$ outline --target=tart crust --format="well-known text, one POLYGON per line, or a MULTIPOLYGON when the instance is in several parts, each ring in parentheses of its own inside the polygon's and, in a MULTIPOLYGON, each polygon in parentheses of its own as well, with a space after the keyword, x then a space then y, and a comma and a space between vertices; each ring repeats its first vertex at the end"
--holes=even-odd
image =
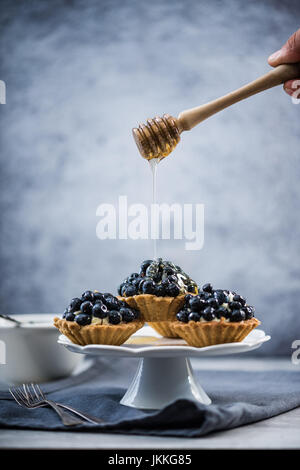
POLYGON ((180 338, 177 333, 173 332, 172 325, 173 321, 161 321, 157 322, 148 322, 148 326, 149 325, 162 336, 164 337, 171 338, 180 338))
POLYGON ((212 345, 242 341, 249 333, 261 323, 258 319, 254 318, 239 322, 227 322, 223 316, 220 321, 200 322, 189 321, 188 323, 183 323, 177 320, 171 323, 170 327, 172 328, 173 332, 185 340, 190 345, 196 347, 203 347, 212 345))
POLYGON ((140 313, 143 320, 149 323, 155 322, 159 322, 174 321, 176 313, 181 309, 184 304, 185 295, 179 295, 175 297, 159 297, 152 294, 142 294, 129 297, 121 297, 121 300, 124 300, 130 307, 138 309, 140 313))
POLYGON ((134 321, 129 323, 125 323, 116 325, 105 325, 93 324, 82 326, 73 321, 69 321, 55 317, 54 320, 54 326, 59 329, 59 331, 70 339, 73 343, 81 345, 96 344, 119 345, 123 344, 130 336, 143 326, 144 322, 139 320, 134 321))

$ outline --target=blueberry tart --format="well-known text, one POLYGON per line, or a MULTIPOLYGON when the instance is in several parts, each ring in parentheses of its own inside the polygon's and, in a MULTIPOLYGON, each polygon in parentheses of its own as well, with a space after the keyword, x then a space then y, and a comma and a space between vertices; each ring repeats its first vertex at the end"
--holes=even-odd
POLYGON ((188 293, 195 294, 198 292, 196 283, 178 266, 169 261, 165 261, 160 258, 153 260, 147 260, 142 263, 138 273, 133 273, 126 278, 121 284, 118 289, 118 293, 121 299, 131 307, 139 310, 142 318, 145 321, 160 334, 167 337, 178 337, 176 333, 170 328, 170 322, 175 320, 176 313, 184 306, 185 296, 188 293))
POLYGON ((121 345, 134 333, 143 326, 144 322, 141 318, 138 310, 130 307, 127 303, 108 293, 101 293, 97 291, 85 291, 81 297, 73 298, 61 318, 54 318, 54 325, 63 334, 69 338, 72 342, 80 345, 95 344, 121 345))
POLYGON ((212 345, 242 341, 250 332, 261 323, 254 315, 255 311, 253 307, 247 304, 245 298, 231 291, 218 289, 214 290, 211 284, 205 284, 198 292, 195 296, 187 295, 185 301, 184 307, 177 313, 175 321, 170 324, 170 328, 190 345, 196 347, 203 347, 212 345))

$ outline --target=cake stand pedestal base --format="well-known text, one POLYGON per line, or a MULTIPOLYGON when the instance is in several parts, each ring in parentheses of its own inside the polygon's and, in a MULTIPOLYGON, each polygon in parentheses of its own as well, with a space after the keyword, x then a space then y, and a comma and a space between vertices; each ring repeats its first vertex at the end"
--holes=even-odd
POLYGON ((168 357, 164 358, 141 358, 139 364, 136 374, 132 382, 120 403, 127 406, 143 409, 160 409, 172 402, 180 398, 191 399, 200 403, 207 405, 211 403, 210 399, 196 379, 191 365, 189 359, 182 357, 168 357))
POLYGON ((57 341, 72 352, 101 357, 131 357, 140 358, 137 371, 132 382, 120 403, 127 406, 143 409, 160 409, 179 399, 188 399, 204 405, 208 405, 212 402, 194 376, 192 367, 188 357, 198 358, 212 356, 224 356, 230 354, 248 352, 258 348, 271 338, 261 330, 254 330, 241 342, 220 344, 199 348, 191 347, 183 341, 167 339, 160 337, 160 344, 157 344, 157 339, 153 340, 153 330, 148 325, 135 332, 132 338, 137 342, 126 343, 120 346, 100 344, 92 344, 81 346, 73 343, 62 334, 57 341), (145 338, 150 341, 145 343, 145 338))

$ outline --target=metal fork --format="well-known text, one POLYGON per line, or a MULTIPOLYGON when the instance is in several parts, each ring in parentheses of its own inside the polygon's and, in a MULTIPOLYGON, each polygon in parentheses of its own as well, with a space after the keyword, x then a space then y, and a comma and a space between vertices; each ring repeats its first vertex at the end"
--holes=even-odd
POLYGON ((19 405, 31 409, 48 406, 52 407, 60 417, 65 426, 72 426, 83 423, 86 421, 95 424, 103 423, 104 421, 76 410, 69 406, 54 402, 46 397, 38 384, 23 384, 22 387, 13 388, 9 390, 12 396, 19 405), (68 412, 71 412, 77 416, 74 416, 68 412))

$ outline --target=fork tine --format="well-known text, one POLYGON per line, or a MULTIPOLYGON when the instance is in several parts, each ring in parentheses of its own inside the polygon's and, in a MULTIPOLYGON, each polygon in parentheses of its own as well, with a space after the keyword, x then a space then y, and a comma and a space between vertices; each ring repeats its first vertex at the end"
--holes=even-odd
POLYGON ((29 406, 30 404, 30 402, 28 398, 24 393, 21 387, 16 390, 17 394, 18 392, 19 399, 26 405, 24 406, 29 406))
POLYGON ((25 396, 20 392, 20 389, 15 389, 8 389, 15 400, 20 406, 25 407, 30 409, 33 408, 37 408, 46 406, 47 405, 40 403, 42 402, 31 403, 27 400, 25 396))
POLYGON ((31 406, 36 406, 40 404, 40 402, 46 399, 40 388, 37 384, 32 383, 30 384, 23 384, 23 389, 21 392, 24 397, 24 398, 28 403, 31 406))
POLYGON ((67 406, 47 400, 39 385, 33 383, 29 386, 28 384, 23 384, 22 388, 9 388, 9 391, 16 402, 19 406, 25 407, 29 409, 34 409, 49 406, 56 411, 65 426, 69 426, 83 423, 84 421, 88 421, 93 423, 96 421, 92 418, 78 411, 67 406), (75 418, 70 412, 74 413, 76 416, 75 418), (34 392, 35 398, 33 395, 34 392), (39 397, 42 396, 42 399, 39 397))
POLYGON ((36 384, 36 386, 43 400, 44 399, 45 401, 46 397, 38 384, 36 384))
POLYGON ((28 401, 29 404, 32 405, 33 405, 35 401, 34 397, 31 392, 30 388, 28 384, 23 384, 23 387, 25 391, 26 389, 26 394, 28 401))
POLYGON ((27 400, 29 401, 29 397, 28 392, 26 386, 26 384, 23 384, 22 388, 23 386, 23 392, 27 400))
POLYGON ((28 401, 28 399, 22 387, 15 387, 14 390, 17 394, 18 392, 18 395, 22 397, 23 400, 28 401))
POLYGON ((37 400, 41 400, 43 398, 39 392, 38 387, 38 385, 37 384, 33 384, 32 382, 31 387, 34 393, 37 400))
POLYGON ((17 386, 14 390, 15 393, 19 398, 20 399, 25 402, 27 402, 27 399, 21 388, 19 386, 17 389, 17 386))
POLYGON ((34 397, 35 399, 39 397, 38 396, 35 388, 33 383, 32 382, 29 386, 32 391, 34 395, 34 397))
POLYGON ((23 399, 22 396, 21 398, 18 392, 18 389, 13 389, 9 388, 9 391, 12 396, 14 399, 20 406, 27 407, 26 403, 23 399))
POLYGON ((15 389, 13 389, 9 388, 9 391, 12 396, 17 403, 21 406, 24 406, 20 403, 22 402, 19 402, 18 398, 15 394, 15 389))

